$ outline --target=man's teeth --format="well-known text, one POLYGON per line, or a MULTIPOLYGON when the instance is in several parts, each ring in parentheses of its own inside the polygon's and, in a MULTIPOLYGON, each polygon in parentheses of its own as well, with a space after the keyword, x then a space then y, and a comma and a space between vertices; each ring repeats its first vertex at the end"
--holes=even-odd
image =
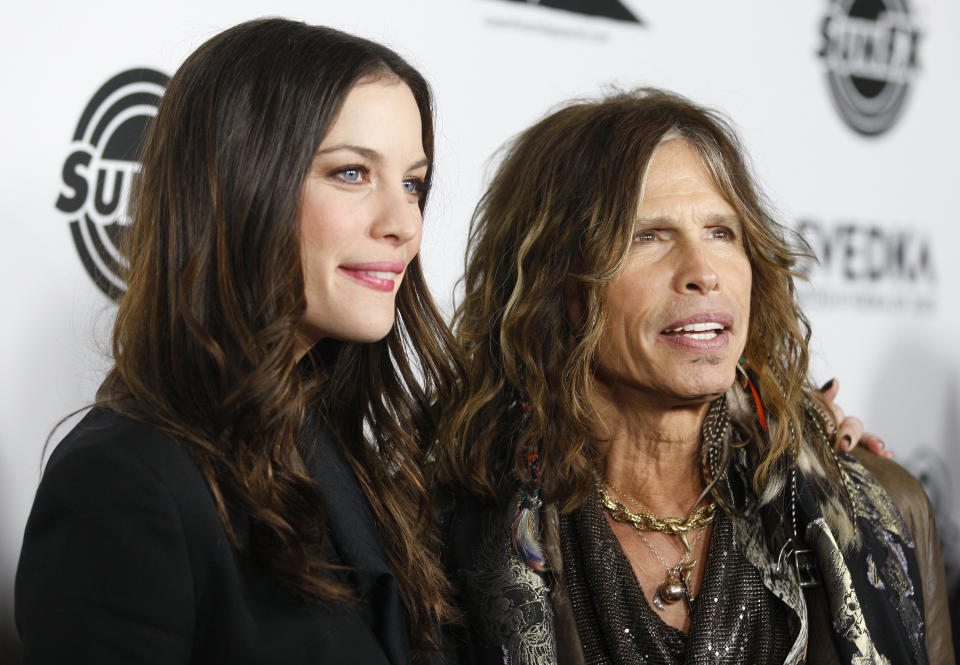
POLYGON ((699 322, 685 325, 681 327, 666 330, 667 333, 680 334, 691 339, 700 340, 708 340, 713 339, 719 335, 724 329, 723 325, 716 322, 699 322))
POLYGON ((718 336, 719 333, 715 330, 712 330, 708 332, 698 333, 681 333, 686 337, 697 340, 708 340, 713 339, 718 336))

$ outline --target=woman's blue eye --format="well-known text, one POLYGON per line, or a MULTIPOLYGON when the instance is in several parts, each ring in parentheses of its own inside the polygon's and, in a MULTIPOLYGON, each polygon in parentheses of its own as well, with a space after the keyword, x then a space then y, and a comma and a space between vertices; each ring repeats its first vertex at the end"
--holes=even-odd
POLYGON ((363 176, 362 170, 358 168, 350 168, 339 171, 340 178, 345 181, 351 183, 356 183, 361 181, 363 176))
POLYGON ((424 192, 425 184, 423 180, 419 178, 410 178, 402 181, 402 186, 405 192, 409 194, 420 195, 424 192))

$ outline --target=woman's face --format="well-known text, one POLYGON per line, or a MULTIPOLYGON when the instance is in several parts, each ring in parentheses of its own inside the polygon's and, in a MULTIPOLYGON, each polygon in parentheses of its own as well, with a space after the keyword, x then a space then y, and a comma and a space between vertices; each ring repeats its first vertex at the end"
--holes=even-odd
POLYGON ((723 196, 690 143, 680 139, 666 142, 657 149, 652 158, 634 232, 634 239, 622 271, 606 287, 608 319, 598 357, 598 379, 606 384, 635 389, 664 404, 677 405, 700 402, 726 390, 734 380, 737 363, 745 347, 749 318, 752 271, 742 240, 743 226, 736 210, 723 196))
POLYGON ((373 342, 384 337, 394 324, 396 295, 407 265, 416 255, 420 247, 422 220, 419 202, 428 165, 422 142, 421 115, 408 85, 392 79, 358 83, 348 94, 336 118, 319 147, 303 186, 299 222, 302 259, 307 305, 301 328, 304 352, 323 337, 354 342, 373 342))

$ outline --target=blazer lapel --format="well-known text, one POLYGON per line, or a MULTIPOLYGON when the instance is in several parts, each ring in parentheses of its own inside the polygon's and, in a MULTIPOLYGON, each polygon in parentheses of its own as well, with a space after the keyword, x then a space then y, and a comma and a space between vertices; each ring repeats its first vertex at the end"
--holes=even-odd
POLYGON ((343 565, 350 567, 350 575, 363 602, 367 604, 374 618, 373 629, 390 661, 396 665, 406 665, 411 660, 404 606, 400 600, 397 580, 387 560, 373 512, 340 446, 326 426, 314 424, 305 428, 304 443, 315 442, 312 448, 308 445, 307 466, 323 499, 323 509, 329 534, 343 565))

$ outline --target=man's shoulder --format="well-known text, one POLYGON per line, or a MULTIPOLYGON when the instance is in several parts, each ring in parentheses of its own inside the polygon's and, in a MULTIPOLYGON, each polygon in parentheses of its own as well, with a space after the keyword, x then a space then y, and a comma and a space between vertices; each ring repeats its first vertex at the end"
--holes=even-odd
POLYGON ((929 504, 922 485, 909 471, 893 460, 876 454, 864 448, 858 448, 850 454, 868 471, 901 508, 904 502, 919 502, 926 508, 929 504))

